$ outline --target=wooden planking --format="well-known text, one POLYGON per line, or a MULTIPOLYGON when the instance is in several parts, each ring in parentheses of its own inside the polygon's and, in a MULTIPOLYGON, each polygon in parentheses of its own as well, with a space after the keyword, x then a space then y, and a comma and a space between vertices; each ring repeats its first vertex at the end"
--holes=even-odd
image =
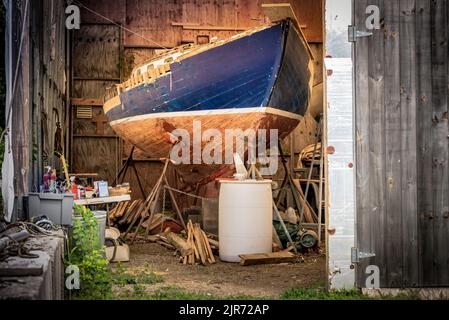
MULTIPOLYGON (((356 61, 356 80, 355 84, 357 145, 357 233, 359 250, 376 254, 376 258, 367 260, 381 268, 381 287, 447 286, 449 282, 449 256, 447 248, 449 241, 449 180, 448 163, 449 153, 448 132, 448 87, 449 81, 448 36, 449 5, 444 1, 418 0, 386 1, 378 0, 375 4, 379 6, 384 15, 384 30, 376 31, 370 39, 358 39, 355 49, 356 61), (369 78, 368 85, 363 81, 367 67, 369 78), (369 133, 368 142, 362 133, 369 133), (383 57, 377 54, 383 49, 383 57), (362 115, 363 110, 370 115, 362 115), (383 32, 383 45, 380 39, 383 32)), ((357 28, 363 28, 358 17, 367 3, 355 2, 357 28)), ((368 262, 364 260, 358 267, 358 286, 365 286, 362 274, 368 262)))
POLYGON ((82 80, 84 81, 75 81, 73 85, 73 94, 74 98, 84 99, 88 99, 103 100, 105 93, 106 89, 117 83, 116 81, 88 81, 82 80))
POLYGON ((228 26, 237 28, 237 17, 234 10, 235 10, 235 0, 202 1, 192 0, 184 0, 182 6, 182 19, 184 23, 196 23, 200 26, 228 26))
MULTIPOLYGON (((355 45, 354 54, 356 63, 354 67, 355 73, 355 121, 356 125, 355 130, 356 136, 355 155, 357 168, 356 181, 357 206, 356 209, 357 215, 356 219, 357 233, 356 237, 357 241, 357 245, 362 252, 369 252, 370 248, 370 233, 369 214, 371 209, 369 204, 370 196, 370 184, 371 178, 369 174, 370 170, 370 156, 369 152, 370 142, 369 96, 368 69, 368 59, 365 58, 369 55, 368 46, 368 39, 361 39, 355 45)), ((354 2, 355 22, 356 28, 363 28, 365 24, 365 20, 360 13, 364 12, 368 4, 367 0, 363 0, 354 2)), ((367 263, 365 259, 356 270, 356 276, 360 284, 364 283, 364 271, 367 263)))
MULTIPOLYGON (((239 29, 257 26, 264 22, 265 17, 261 8, 262 3, 290 3, 302 25, 308 26, 303 30, 309 42, 322 43, 324 30, 323 25, 323 1, 311 0, 267 0, 263 1, 243 0, 194 0, 172 1, 158 0, 154 1, 138 0, 131 1, 121 0, 112 2, 104 0, 82 0, 81 2, 88 8, 113 21, 121 24, 143 36, 143 37, 125 31, 125 44, 130 46, 143 45, 154 45, 175 46, 183 39, 195 39, 197 35, 205 33, 214 36, 226 37, 236 32, 227 32, 208 30, 185 30, 178 24, 183 23, 203 28, 209 26, 214 27, 221 26, 239 29)), ((81 7, 82 23, 111 23, 106 20, 81 7)))
POLYGON ((181 41, 181 33, 178 31, 179 27, 172 26, 170 22, 178 20, 182 15, 182 1, 176 1, 156 0, 152 1, 142 0, 136 0, 132 1, 126 1, 126 27, 131 30, 140 34, 141 36, 125 31, 126 37, 126 45, 161 45, 167 47, 175 46, 181 41))
MULTIPOLYGON (((442 237, 439 237, 440 248, 443 253, 439 264, 443 268, 438 268, 439 272, 443 272, 440 276, 440 283, 449 286, 449 274, 448 270, 449 266, 449 254, 448 250, 449 238, 449 210, 447 207, 443 213, 443 219, 441 229, 439 230, 442 237)), ((446 1, 446 21, 445 25, 446 37, 445 41, 446 47, 446 67, 447 71, 446 78, 446 87, 448 91, 446 91, 446 106, 449 112, 449 96, 448 98, 449 90, 449 29, 449 5, 446 1)), ((447 157, 446 159, 446 167, 449 165, 447 157)), ((449 172, 446 178, 446 182, 449 178, 449 172)), ((449 201, 446 197, 446 206, 449 201)))
POLYGON ((432 179, 433 190, 432 188, 434 208, 433 206, 434 224, 434 250, 433 254, 435 267, 434 271, 436 275, 436 284, 445 283, 449 283, 449 277, 447 261, 448 253, 448 228, 447 230, 444 216, 449 212, 448 194, 449 190, 448 163, 449 158, 448 149, 448 65, 447 8, 447 1, 436 0, 431 3, 431 10, 433 18, 431 21, 432 75, 432 104, 433 108, 432 117, 433 124, 432 145, 432 156, 433 160, 432 179))
POLYGON ((76 98, 72 98, 71 101, 71 105, 74 106, 103 106, 104 104, 104 103, 103 99, 88 99, 76 98))
POLYGON ((119 61, 120 49, 120 29, 114 25, 82 25, 80 30, 74 33, 74 40, 76 44, 73 48, 74 62, 73 71, 74 77, 87 78, 115 79, 120 78, 120 72, 117 66, 119 61))
POLYGON ((99 179, 106 179, 112 183, 120 166, 120 151, 121 144, 109 124, 101 121, 100 117, 104 116, 102 106, 98 101, 103 101, 106 88, 118 82, 114 79, 121 77, 120 62, 121 47, 120 30, 118 26, 107 24, 88 24, 82 26, 80 31, 74 34, 72 48, 74 74, 75 78, 72 90, 72 100, 75 105, 86 103, 93 108, 93 119, 78 119, 76 115, 76 106, 71 109, 72 133, 72 148, 71 167, 75 173, 95 172, 99 174, 99 179))
MULTIPOLYGON (((369 168, 370 183, 368 221, 371 226, 370 239, 370 251, 375 253, 376 257, 371 260, 369 264, 376 264, 380 269, 381 277, 384 279, 387 269, 387 263, 385 255, 385 245, 384 238, 386 226, 385 222, 386 218, 385 202, 386 198, 385 182, 385 135, 378 133, 385 132, 385 78, 384 80, 385 66, 384 33, 382 30, 385 26, 381 26, 381 30, 375 32, 369 42, 369 61, 374 63, 369 63, 368 70, 369 102, 370 140, 369 154, 371 162, 369 168)), ((379 6, 382 15, 384 12, 384 4, 385 0, 379 0, 368 3, 379 6)), ((381 16, 381 22, 385 17, 381 16)))
POLYGON ((79 2, 91 10, 88 10, 81 6, 81 19, 82 23, 95 23, 99 24, 104 23, 110 23, 99 15, 94 13, 95 12, 100 14, 117 23, 125 24, 126 12, 126 8, 125 6, 126 2, 129 2, 133 0, 113 0, 115 1, 107 0, 80 0, 79 2))
POLYGON ((241 260, 240 265, 244 266, 248 266, 262 264, 274 264, 294 262, 295 258, 294 254, 287 252, 273 252, 275 253, 253 254, 248 254, 240 255, 241 260))
POLYGON ((94 137, 74 137, 73 147, 72 151, 73 157, 71 169, 74 173, 84 173, 89 172, 98 173, 98 179, 107 179, 111 184, 115 177, 115 173, 118 169, 118 161, 117 157, 119 144, 117 139, 101 139, 94 137))
POLYGON ((310 42, 319 43, 323 42, 324 25, 322 17, 323 15, 323 1, 309 0, 298 0, 294 1, 278 0, 266 0, 262 3, 275 3, 279 4, 284 3, 290 3, 298 19, 300 25, 307 26, 303 29, 306 39, 310 42))
POLYGON ((386 163, 386 227, 384 239, 386 242, 386 254, 388 261, 387 273, 383 284, 392 287, 400 287, 402 283, 402 269, 401 212, 402 208, 401 193, 401 170, 402 165, 401 160, 401 107, 400 84, 400 73, 397 67, 400 65, 399 28, 399 1, 385 1, 385 26, 386 30, 385 49, 385 115, 386 163))
MULTIPOLYGON (((167 42, 167 46, 179 45, 181 41, 195 41, 197 35, 204 34, 221 38, 236 34, 240 28, 257 26, 264 22, 261 10, 262 1, 240 0, 221 0, 217 1, 203 0, 187 0, 170 2, 169 8, 159 8, 167 5, 157 1, 143 3, 143 1, 129 1, 121 0, 113 3, 103 0, 96 1, 88 0, 82 0, 88 7, 140 34, 159 43, 158 37, 163 30, 164 37, 162 40, 167 42), (173 22, 187 23, 204 26, 210 25, 211 29, 222 26, 231 27, 236 24, 236 31, 206 30, 184 30, 181 25, 176 26, 173 22), (153 21, 148 22, 149 16, 144 16, 143 11, 151 12, 153 21), (182 13, 175 8, 177 4, 182 3, 182 13), (165 15, 170 11, 170 19, 165 15)), ((315 69, 315 82, 322 82, 323 76, 323 8, 322 1, 312 0, 296 0, 290 1, 296 14, 308 27, 303 30, 308 40, 314 42, 311 46, 315 56, 319 56, 320 58, 315 69), (313 31, 318 36, 312 36, 313 31)), ((127 64, 127 58, 123 69, 127 70, 150 58, 158 51, 153 47, 157 44, 148 42, 128 32, 123 32, 124 39, 123 44, 126 52, 125 57, 132 57, 132 63, 127 64)), ((88 98, 101 98, 99 92, 114 82, 98 81, 75 81, 73 97, 88 98)), ((110 23, 100 18, 82 9, 82 23, 110 23)), ((156 164, 140 162, 138 167, 145 171, 154 170, 156 164)), ((135 194, 140 195, 134 178, 130 177, 135 194)), ((151 178, 148 184, 152 184, 151 178)), ((263 1, 267 3, 272 1, 263 1)), ((294 141, 303 141, 298 139, 294 141)), ((143 159, 144 157, 136 156, 143 159)))
POLYGON ((416 96, 417 87, 416 84, 416 58, 415 19, 416 13, 415 0, 404 0, 400 2, 400 68, 401 90, 401 163, 402 170, 401 174, 402 206, 402 239, 398 240, 402 242, 402 285, 405 287, 415 287, 419 284, 418 243, 417 184, 417 119, 416 96))
MULTIPOLYGON (((76 108, 72 108, 73 124, 73 134, 77 136, 91 136, 96 135, 97 126, 95 122, 97 117, 103 115, 102 107, 92 107, 92 119, 78 119, 76 116, 77 111, 76 108)), ((105 123, 104 126, 104 136, 114 136, 115 134, 113 130, 109 125, 105 123)))
MULTIPOLYGON (((14 73, 10 75, 14 82, 14 76, 17 64, 17 71, 16 86, 13 98, 11 102, 11 109, 7 111, 6 118, 9 114, 10 119, 5 119, 11 121, 11 126, 9 129, 13 132, 9 141, 13 155, 14 167, 14 190, 15 196, 20 197, 27 196, 30 188, 29 182, 30 176, 30 167, 29 165, 31 157, 30 149, 31 141, 29 132, 30 124, 30 111, 31 107, 30 100, 30 51, 29 47, 30 41, 30 36, 28 32, 21 33, 23 14, 26 6, 30 9, 29 3, 20 3, 13 2, 11 5, 11 18, 10 25, 17 33, 12 32, 11 36, 8 40, 11 47, 11 58, 12 69, 14 73), (21 51, 19 51, 19 39, 23 38, 21 51), (20 62, 17 60, 20 55, 20 62)), ((26 31, 29 27, 29 18, 23 23, 26 31)), ((10 198, 14 195, 9 194, 10 198)))
MULTIPOLYGON (((66 105, 67 87, 65 81, 68 74, 66 68, 66 34, 64 8, 66 4, 61 0, 56 1, 43 0, 30 2, 29 12, 30 16, 30 41, 25 44, 29 47, 31 60, 29 66, 31 71, 32 81, 30 87, 30 103, 33 108, 30 123, 33 144, 37 145, 30 160, 33 168, 30 190, 39 191, 39 186, 42 182, 42 170, 47 164, 60 170, 60 161, 53 153, 55 141, 56 122, 60 121, 62 130, 63 148, 66 153, 65 139, 67 135, 68 117, 66 105)), ((22 51, 28 51, 27 47, 22 51)))
POLYGON ((415 23, 416 27, 416 37, 417 77, 418 83, 417 102, 418 118, 417 129, 419 133, 417 142, 418 146, 418 175, 417 179, 418 191, 419 239, 419 262, 420 270, 419 283, 431 286, 435 284, 434 278, 435 274, 433 261, 434 257, 433 242, 433 200, 432 192, 428 192, 432 189, 432 169, 433 165, 432 156, 432 96, 431 37, 431 2, 428 0, 417 0, 417 14, 415 23))

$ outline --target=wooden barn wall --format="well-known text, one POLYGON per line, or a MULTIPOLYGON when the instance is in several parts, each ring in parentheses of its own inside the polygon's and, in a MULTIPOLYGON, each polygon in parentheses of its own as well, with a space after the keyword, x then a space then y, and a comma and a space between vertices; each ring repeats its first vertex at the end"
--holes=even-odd
POLYGON ((104 179, 112 182, 115 178, 117 172, 120 168, 120 142, 111 128, 107 123, 107 119, 103 112, 102 107, 103 98, 106 88, 120 81, 121 29, 114 24, 83 24, 80 30, 74 31, 72 35, 72 63, 71 124, 72 137, 71 142, 71 173, 95 173, 99 175, 98 179, 104 179), (87 116, 83 111, 87 111, 87 116))
POLYGON ((10 48, 9 60, 6 65, 10 64, 9 73, 8 91, 12 93, 13 83, 17 69, 16 87, 12 99, 10 110, 6 110, 7 119, 8 125, 10 118, 12 135, 5 138, 10 140, 11 152, 13 153, 14 169, 14 188, 15 196, 26 196, 29 191, 30 169, 30 134, 28 129, 30 121, 30 107, 29 100, 30 94, 29 87, 30 83, 29 70, 29 36, 26 31, 22 36, 22 24, 28 29, 29 23, 29 18, 25 17, 26 8, 24 3, 13 2, 5 2, 8 6, 10 21, 8 21, 8 29, 10 29, 10 37, 8 41, 10 48), (22 52, 19 51, 21 38, 23 38, 22 52), (23 179, 18 179, 18 177, 23 177, 23 179))
POLYGON ((31 170, 29 191, 39 192, 39 187, 42 183, 43 167, 48 166, 62 168, 59 158, 54 155, 54 150, 67 154, 65 142, 68 134, 69 121, 67 103, 66 43, 65 12, 65 0, 37 0, 30 2, 30 35, 29 48, 24 50, 29 50, 29 73, 30 99, 31 103, 29 132, 30 136, 29 146, 31 170))
POLYGON ((449 2, 444 0, 355 0, 354 20, 358 30, 365 30, 365 11, 368 5, 376 5, 380 8, 382 25, 380 30, 375 30, 372 37, 358 39, 355 45, 355 64, 357 196, 357 235, 359 251, 377 255, 362 261, 357 270, 359 287, 365 285, 365 270, 368 265, 377 265, 380 269, 381 287, 449 286, 449 166, 448 113, 449 55, 448 46, 449 2))
MULTIPOLYGON (((303 30, 314 52, 318 58, 315 71, 315 84, 323 82, 323 2, 318 0, 268 1, 240 0, 156 0, 152 1, 142 0, 119 0, 115 1, 97 0, 82 0, 81 18, 83 25, 116 23, 129 30, 122 29, 121 40, 121 54, 119 64, 122 79, 126 79, 133 67, 157 54, 161 49, 174 47, 183 43, 196 42, 199 38, 228 37, 249 28, 262 24, 265 19, 261 9, 261 3, 290 2, 304 28, 303 30)), ((98 144, 98 137, 92 137, 90 141, 77 146, 76 133, 73 138, 72 159, 73 168, 79 171, 109 172, 103 178, 111 177, 117 165, 113 157, 105 158, 95 165, 88 166, 89 161, 94 163, 98 160, 89 158, 90 150, 97 149, 92 145, 88 148, 86 144, 98 144), (78 155, 74 155, 83 149, 87 150, 78 155)), ((91 65, 95 69, 112 67, 118 65, 109 61, 105 51, 92 44, 92 54, 82 53, 85 49, 74 45, 78 54, 73 54, 73 63, 76 69, 89 70, 91 65)), ((139 160, 138 167, 147 192, 152 188, 158 175, 160 164, 153 162, 141 152, 137 151, 134 158, 139 160)), ((106 85, 89 81, 77 81, 75 75, 73 97, 80 98, 100 98, 106 85)), ((304 145, 315 142, 314 136, 316 124, 312 118, 299 127, 295 134, 294 149, 297 155, 304 145), (307 135, 300 134, 307 131, 307 135)), ((124 180, 131 183, 134 197, 141 197, 136 179, 130 169, 124 180)), ((124 143, 120 156, 123 162, 128 157, 131 147, 124 143)), ((93 41, 97 43, 101 36, 92 34, 93 41)), ((75 43, 79 33, 74 30, 73 35, 75 43)), ((285 147, 290 150, 290 141, 285 141, 285 147)), ((74 130, 77 126, 77 121, 73 116, 74 130)))

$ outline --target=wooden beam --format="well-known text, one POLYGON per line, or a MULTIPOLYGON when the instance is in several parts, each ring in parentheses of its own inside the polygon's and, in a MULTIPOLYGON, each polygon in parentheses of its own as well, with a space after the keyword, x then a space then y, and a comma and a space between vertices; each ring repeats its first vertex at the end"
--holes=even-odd
MULTIPOLYGON (((215 26, 201 25, 198 23, 186 23, 172 22, 172 26, 179 26, 183 28, 183 30, 200 30, 221 31, 244 31, 254 28, 252 27, 246 27, 224 26, 215 26)), ((297 25, 302 29, 306 29, 308 25, 301 25, 297 25)))
POLYGON ((241 260, 240 263, 243 266, 247 266, 259 264, 269 264, 286 263, 291 262, 295 259, 295 255, 289 252, 274 252, 276 253, 256 254, 240 255, 241 260))
POLYGON ((74 106, 103 106, 104 104, 104 103, 103 99, 97 99, 79 98, 71 98, 71 105, 74 106))
POLYGON ((294 23, 298 31, 304 40, 309 52, 310 56, 315 60, 313 53, 302 30, 303 26, 299 22, 299 20, 294 13, 293 9, 289 3, 281 3, 277 4, 262 4, 262 12, 269 18, 271 22, 276 22, 288 19, 291 19, 294 23))
POLYGON ((182 256, 186 256, 193 253, 193 249, 191 245, 187 243, 184 239, 173 233, 170 233, 166 235, 166 236, 171 245, 173 245, 180 252, 182 256))

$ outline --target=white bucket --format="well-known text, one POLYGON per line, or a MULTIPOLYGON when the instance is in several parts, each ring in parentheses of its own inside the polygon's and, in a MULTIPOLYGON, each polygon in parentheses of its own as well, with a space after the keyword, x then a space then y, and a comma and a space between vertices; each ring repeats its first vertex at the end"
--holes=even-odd
POLYGON ((272 253, 272 193, 271 180, 256 181, 256 180, 233 181, 221 180, 219 203, 219 224, 220 260, 227 262, 240 262, 240 254, 272 253))

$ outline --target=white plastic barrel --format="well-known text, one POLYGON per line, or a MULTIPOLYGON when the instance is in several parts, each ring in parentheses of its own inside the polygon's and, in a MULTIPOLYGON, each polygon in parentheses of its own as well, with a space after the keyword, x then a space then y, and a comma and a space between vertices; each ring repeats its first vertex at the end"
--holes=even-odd
POLYGON ((219 201, 219 238, 220 246, 219 250, 220 260, 227 262, 240 262, 240 254, 272 253, 272 193, 271 180, 255 181, 257 180, 232 181, 222 180, 221 182, 219 201))

